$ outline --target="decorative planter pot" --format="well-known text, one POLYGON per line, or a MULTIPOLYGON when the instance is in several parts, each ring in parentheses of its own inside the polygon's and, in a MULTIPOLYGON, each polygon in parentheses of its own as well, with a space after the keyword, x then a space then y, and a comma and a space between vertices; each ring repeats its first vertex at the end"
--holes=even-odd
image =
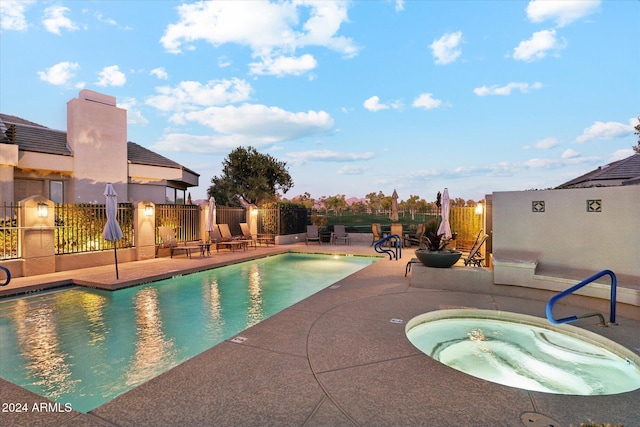
POLYGON ((462 254, 461 252, 448 250, 435 252, 419 249, 415 250, 415 254, 422 264, 428 267, 443 268, 450 268, 459 260, 462 254))

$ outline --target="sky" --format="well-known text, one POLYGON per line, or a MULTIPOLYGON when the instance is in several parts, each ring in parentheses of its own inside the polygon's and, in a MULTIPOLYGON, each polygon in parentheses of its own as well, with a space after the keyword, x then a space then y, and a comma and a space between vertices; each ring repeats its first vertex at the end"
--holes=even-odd
POLYGON ((192 199, 204 199, 212 177, 221 175, 222 162, 237 146, 251 146, 286 163, 295 186, 283 196, 290 198, 307 192, 314 198, 338 195, 361 198, 372 192, 390 195, 396 190, 401 201, 415 194, 431 202, 446 186, 452 198, 480 200, 493 192, 551 188, 610 162, 630 156, 638 137, 633 134, 640 110, 640 0, 439 1, 435 0, 323 1, 62 1, 0 0, 0 111, 58 130, 66 130, 66 104, 84 88, 116 97, 118 106, 127 110, 128 139, 171 159, 200 174, 200 186, 190 189, 192 199))

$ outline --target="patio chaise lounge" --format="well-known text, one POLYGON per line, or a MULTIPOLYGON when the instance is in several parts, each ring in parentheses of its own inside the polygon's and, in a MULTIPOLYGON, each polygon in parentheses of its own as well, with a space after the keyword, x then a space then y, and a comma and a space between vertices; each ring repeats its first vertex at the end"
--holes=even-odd
POLYGON ((216 244, 216 252, 219 252, 220 246, 225 246, 233 252, 237 248, 247 248, 247 242, 243 240, 237 240, 225 238, 221 233, 221 226, 225 225, 228 231, 228 224, 219 224, 214 226, 211 232, 211 241, 216 244))
POLYGON ((479 234, 475 244, 474 244, 469 253, 463 260, 465 266, 472 265, 479 267, 481 267, 484 260, 484 258, 480 252, 482 246, 488 238, 488 234, 484 234, 480 239, 480 234, 479 234))
POLYGON ((179 243, 174 230, 171 227, 163 226, 158 227, 158 232, 162 243, 156 246, 156 257, 160 248, 169 248, 171 259, 176 251, 184 251, 187 256, 191 259, 191 251, 199 251, 203 256, 206 245, 201 242, 187 242, 179 243))

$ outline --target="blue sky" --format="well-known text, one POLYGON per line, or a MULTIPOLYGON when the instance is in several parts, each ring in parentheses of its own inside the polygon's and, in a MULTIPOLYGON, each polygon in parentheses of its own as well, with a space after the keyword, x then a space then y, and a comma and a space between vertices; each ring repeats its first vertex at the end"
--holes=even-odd
POLYGON ((315 198, 344 194, 348 197, 363 197, 369 192, 398 193, 401 200, 415 194, 432 202, 437 192, 448 186, 451 197, 480 200, 488 193, 553 187, 608 162, 630 156, 638 138, 632 134, 640 111, 640 1, 435 1, 224 1, 220 2, 130 1, 0 1, 0 111, 56 129, 66 130, 66 103, 85 88, 117 97, 118 106, 128 110, 128 138, 200 173, 200 186, 190 191, 193 199, 205 198, 211 177, 220 175, 222 161, 234 147, 250 145, 287 163, 295 185, 285 198, 308 192, 315 198))

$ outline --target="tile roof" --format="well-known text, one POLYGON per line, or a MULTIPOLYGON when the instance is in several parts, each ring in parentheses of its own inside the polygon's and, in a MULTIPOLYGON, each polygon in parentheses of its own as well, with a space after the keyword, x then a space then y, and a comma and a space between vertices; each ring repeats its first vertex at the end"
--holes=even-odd
POLYGON ((637 180, 640 175, 640 153, 637 153, 627 158, 601 166, 594 170, 564 183, 556 188, 568 188, 591 182, 604 184, 604 182, 612 180, 620 181, 631 180, 637 180))
MULTIPOLYGON (((70 156, 74 155, 67 143, 67 132, 54 130, 36 123, 28 121, 18 117, 4 114, 0 114, 0 142, 19 145, 19 150, 70 156)), ((132 163, 183 169, 199 176, 200 175, 183 166, 134 142, 128 141, 127 146, 127 158, 132 163)))
POLYGON ((66 132, 51 129, 41 125, 10 115, 0 114, 0 120, 4 125, 5 128, 3 142, 11 144, 18 144, 20 150, 27 151, 70 156, 73 154, 68 145, 66 132))

